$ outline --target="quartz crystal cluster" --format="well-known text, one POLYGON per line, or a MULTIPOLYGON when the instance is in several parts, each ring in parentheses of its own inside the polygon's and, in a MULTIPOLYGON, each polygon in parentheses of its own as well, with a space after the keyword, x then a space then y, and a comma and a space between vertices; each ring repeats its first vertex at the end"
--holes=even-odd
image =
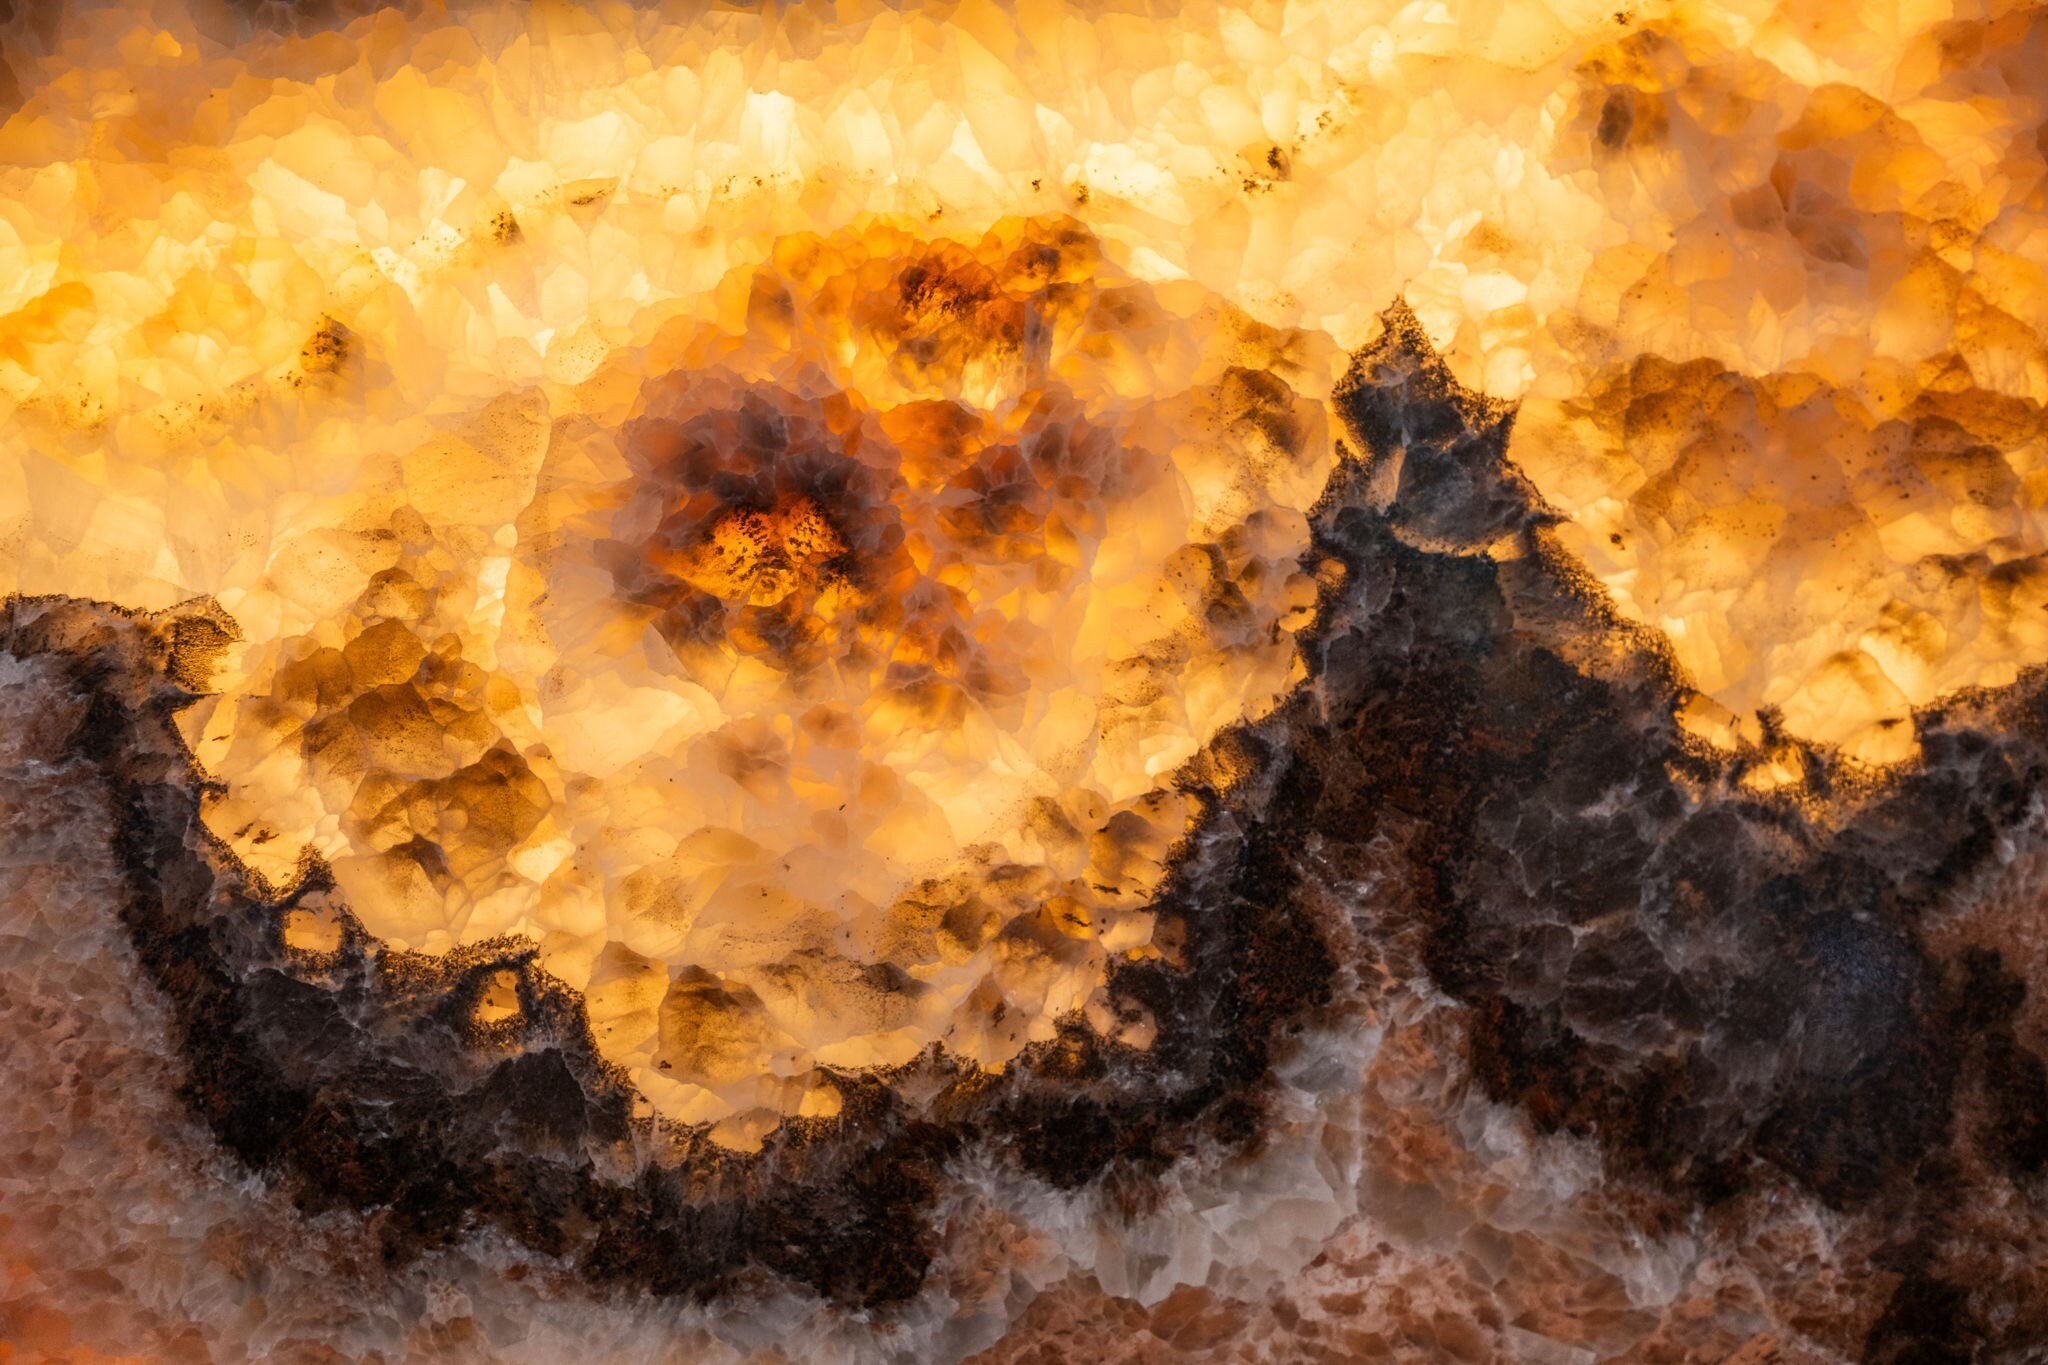
POLYGON ((2001 0, 1398 3, 1394 0, 598 0, 19 0, 0 4, 0 1119, 0 1361, 216 1360, 1928 1362, 2048 1357, 2048 12, 2001 0))
POLYGON ((1168 781, 1220 727, 1261 715, 1283 691, 1320 588, 1298 559, 1333 456, 1320 401, 1289 386, 1290 352, 1315 350, 1187 289, 1159 291, 1118 276, 1078 224, 1009 220, 966 246, 875 223, 836 239, 793 236, 641 347, 616 352, 560 401, 523 389, 354 486, 371 508, 269 569, 264 586, 286 600, 351 596, 299 633, 244 650, 237 685, 207 707, 194 744, 225 791, 206 816, 243 862, 281 886, 316 852, 368 930, 430 953, 512 934, 536 939, 546 970, 586 996, 600 1043, 654 1107, 745 1147, 787 1114, 839 1105, 818 1067, 901 1066, 931 1044, 996 1069, 1078 1011, 1105 1035, 1142 1038, 1150 1023, 1112 1018, 1100 994, 1106 955, 1156 955, 1150 901, 1200 802, 1168 781))

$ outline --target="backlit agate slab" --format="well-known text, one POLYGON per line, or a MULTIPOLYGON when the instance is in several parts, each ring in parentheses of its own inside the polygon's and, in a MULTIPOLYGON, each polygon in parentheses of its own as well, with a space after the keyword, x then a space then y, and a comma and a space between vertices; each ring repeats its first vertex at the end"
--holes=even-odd
POLYGON ((2024 6, 942 2, 309 4, 152 0, 0 8, 0 1115, 0 1361, 388 1361, 2030 1361, 2048 1353, 2048 680, 2047 21, 2024 6))

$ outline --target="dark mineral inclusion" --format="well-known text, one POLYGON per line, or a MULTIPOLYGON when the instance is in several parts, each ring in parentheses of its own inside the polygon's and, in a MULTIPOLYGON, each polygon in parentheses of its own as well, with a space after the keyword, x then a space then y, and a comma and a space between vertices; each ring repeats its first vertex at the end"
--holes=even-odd
POLYGON ((1157 1041, 1143 1052, 1104 1043, 1076 1019, 1000 1077, 934 1052, 895 1072, 844 1075, 845 1110, 833 1120, 788 1120, 753 1157, 677 1132, 672 1160, 631 1161, 630 1091, 595 1052, 580 998, 535 968, 530 944, 497 940, 432 960, 386 949, 347 916, 341 947, 321 956, 287 949, 280 924, 293 903, 332 890, 318 869, 282 903, 262 900, 197 818, 203 783, 171 722, 233 624, 205 607, 146 617, 74 599, 15 599, 0 609, 0 649, 61 656, 90 713, 71 740, 124 810, 125 922, 147 971, 176 1009, 190 1104, 236 1157, 282 1181, 303 1208, 370 1211, 394 1261, 488 1224, 602 1287, 705 1298, 779 1275, 848 1305, 879 1306, 915 1293, 934 1251, 928 1210, 948 1159, 977 1146, 1064 1188, 1112 1177, 1129 1192, 1201 1141, 1256 1147, 1270 1060, 1346 980, 1324 909, 1348 887, 1375 888, 1345 914, 1368 935, 1410 937, 1438 986, 1466 1007, 1471 1074, 1540 1127, 1594 1136, 1650 1224, 1712 1209, 1766 1179, 1791 1179, 1835 1206, 1881 1211, 1895 1233, 1878 1256, 1899 1287, 1865 1345, 1872 1360, 1963 1359, 2012 1330, 2011 1293, 1945 1278, 1940 1248, 1967 1215, 1969 1162, 2030 1178, 2048 1159, 2048 1074, 2011 1025, 2028 986, 1985 949, 1939 958, 1918 933, 1923 908, 1989 858, 2048 780, 2048 681, 2032 673, 2004 692, 1963 696, 1917 717, 1923 762, 1877 781, 1810 749, 1804 787, 1765 799, 1739 785, 1753 752, 1722 755, 1687 738, 1674 716, 1688 692, 1656 639, 1623 623, 1549 535, 1556 519, 1504 457, 1512 411, 1461 389, 1398 305, 1336 397, 1353 442, 1317 509, 1304 561, 1329 583, 1303 647, 1307 679, 1270 718, 1226 733, 1178 778, 1207 802, 1156 908, 1184 945, 1176 963, 1118 964, 1108 984, 1118 1008, 1150 1013, 1157 1041), (518 976, 521 1022, 506 1030, 470 1022, 487 980, 508 968, 518 976))

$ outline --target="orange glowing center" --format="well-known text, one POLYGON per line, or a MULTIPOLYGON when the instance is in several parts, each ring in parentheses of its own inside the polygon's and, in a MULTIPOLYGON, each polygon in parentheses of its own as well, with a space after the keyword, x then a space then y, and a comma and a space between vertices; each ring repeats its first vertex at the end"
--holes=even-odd
POLYGON ((807 609, 815 610, 819 590, 832 581, 826 562, 845 553, 846 546, 813 500, 801 497, 789 505, 760 510, 729 511, 719 518, 698 546, 656 552, 656 565, 701 591, 756 607, 772 607, 801 592, 807 609))

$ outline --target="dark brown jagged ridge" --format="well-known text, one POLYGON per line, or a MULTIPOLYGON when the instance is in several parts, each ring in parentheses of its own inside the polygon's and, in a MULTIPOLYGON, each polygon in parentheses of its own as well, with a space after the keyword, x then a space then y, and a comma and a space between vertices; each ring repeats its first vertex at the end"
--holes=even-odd
POLYGON ((1675 1217, 1786 1175, 1835 1207, 1878 1218, 1893 1230, 1886 1261, 1868 1272, 1900 1277, 1891 1307, 1870 1330, 1871 1360, 1969 1359, 1976 1348, 2023 1348, 2044 1310, 2026 1284, 1963 1278, 1972 1201, 2017 1193, 2042 1219, 2038 1174, 2048 1153, 2048 1072, 2012 1022, 2031 986, 1986 945, 1936 946, 1922 934, 1925 912, 1998 863, 2000 839, 2031 821, 2048 775, 2048 678, 2036 670, 2002 693, 1960 697, 1916 717, 1923 759, 1909 770, 1877 776, 1803 745, 1804 783, 1759 797, 1741 781, 1783 738, 1722 755, 1685 736, 1676 715, 1690 693, 1656 641, 1624 624, 1553 546, 1546 513, 1504 455, 1511 414, 1460 391, 1410 318, 1394 316, 1382 340, 1358 357, 1338 403, 1368 458, 1346 472, 1361 492, 1335 490, 1318 535, 1361 585, 1313 645, 1332 722, 1320 741, 1358 758, 1314 828, 1342 829, 1356 849, 1382 839, 1404 851, 1406 894, 1387 912, 1419 917, 1431 976, 1470 1009, 1470 1063, 1479 1082, 1544 1128, 1597 1136, 1616 1176, 1644 1184, 1653 1218, 1675 1217))
POLYGON ((2003 840, 2030 820, 2048 774, 2048 684, 2039 673, 1917 716, 1922 761, 1906 772, 1872 775, 1805 746, 1803 783, 1760 796, 1743 779, 1790 740, 1720 753, 1687 736, 1677 717, 1690 692, 1654 638, 1623 623, 1552 542, 1553 517, 1505 458, 1513 412, 1461 389, 1398 307, 1336 396, 1356 443, 1317 509, 1305 562, 1326 584, 1317 625, 1303 639, 1307 681, 1266 721, 1229 732, 1182 776, 1208 807, 1156 905, 1179 959, 1117 965, 1111 997, 1157 1022, 1149 1050, 1107 1045, 1076 1021, 1002 1077, 979 1074, 935 1053, 902 1072, 842 1078, 849 1103, 836 1120, 790 1120, 757 1156, 741 1157, 685 1132, 661 1161, 623 1156, 647 1131, 592 1046, 579 999, 537 970, 526 945, 498 941, 435 960, 388 952, 346 915, 339 948, 321 957, 287 950, 278 926, 293 905, 334 895, 318 872, 281 905, 260 901, 197 820, 201 781, 171 722, 230 623, 201 611, 146 618, 82 602, 16 599, 0 615, 0 646, 63 658, 90 712, 71 742, 119 798, 128 893, 123 915, 145 967, 176 1008, 192 1106, 237 1157, 286 1180, 303 1207, 373 1212, 389 1255, 401 1259, 486 1223, 605 1286, 703 1298, 776 1275, 848 1304, 885 1304, 916 1292, 935 1248, 927 1213, 951 1157, 978 1145, 1069 1189, 1117 1172, 1130 1193, 1203 1139, 1256 1147, 1275 1050, 1346 983, 1327 906, 1376 943, 1414 942, 1433 981, 1465 1006, 1471 1074, 1540 1128, 1594 1137, 1649 1224, 1669 1224, 1784 1180, 1890 1230, 1869 1272, 1897 1285, 1865 1344, 1873 1361, 2011 1354, 2048 1320, 2029 1282, 1968 1269, 1976 1208, 1988 1189, 2044 1227, 2040 1174, 2048 1159, 2048 1073, 2025 1027, 2034 968, 1966 935, 1928 933, 1929 909, 1997 871, 2003 840), (466 1022, 487 979, 508 971, 518 980, 519 1025, 494 1031, 466 1022))
POLYGON ((147 618, 96 603, 16 598, 0 609, 0 646, 17 656, 60 655, 89 709, 70 745, 96 766, 122 813, 119 848, 128 891, 121 913, 145 968, 175 1008, 189 1074, 183 1094, 225 1147, 251 1166, 286 1178, 302 1209, 373 1212, 388 1257, 404 1259, 486 1223, 604 1285, 708 1297, 767 1271, 849 1304, 885 1304, 916 1291, 932 1252, 924 1215, 945 1161, 969 1142, 988 1142, 1029 1171, 1064 1187, 1085 1183, 1112 1165, 1154 1172, 1206 1131, 1241 1139, 1255 1131, 1258 1087, 1278 1036, 1327 993, 1330 962, 1292 907, 1249 894, 1218 905, 1168 907, 1188 920, 1188 968, 1125 967, 1112 988, 1154 1010, 1161 1038, 1149 1053, 1102 1044, 1076 1022, 1005 1077, 986 1077, 936 1055, 910 1068, 937 1082, 939 1096, 921 1111, 899 1097, 895 1075, 841 1077, 847 1107, 834 1120, 789 1120, 757 1156, 734 1155, 696 1132, 671 1133, 673 1158, 635 1162, 629 1092, 596 1053, 579 998, 534 967, 531 945, 498 940, 435 959, 386 950, 344 912, 340 947, 320 956, 285 947, 283 917, 335 893, 317 870, 281 902, 261 901, 197 818, 202 783, 171 719, 194 695, 175 682, 223 625, 208 615, 147 618), (471 1023, 477 996, 505 972, 516 977, 521 1024, 510 1034, 471 1023), (600 1175, 603 1164, 640 1170, 627 1182, 600 1175))

